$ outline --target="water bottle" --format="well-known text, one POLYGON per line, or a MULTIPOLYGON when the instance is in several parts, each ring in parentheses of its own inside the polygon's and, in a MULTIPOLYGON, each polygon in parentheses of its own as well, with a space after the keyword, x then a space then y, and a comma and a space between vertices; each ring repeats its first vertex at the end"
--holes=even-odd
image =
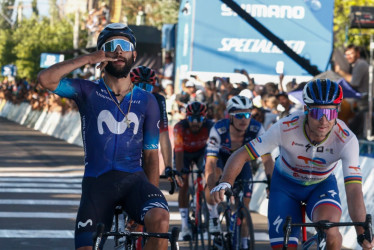
POLYGON ((236 219, 236 212, 233 212, 231 215, 230 220, 229 231, 232 232, 234 231, 236 219))

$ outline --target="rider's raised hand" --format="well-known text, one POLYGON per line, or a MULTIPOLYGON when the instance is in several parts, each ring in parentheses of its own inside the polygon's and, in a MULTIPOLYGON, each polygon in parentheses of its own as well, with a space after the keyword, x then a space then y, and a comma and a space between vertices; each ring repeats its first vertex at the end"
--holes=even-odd
POLYGON ((97 67, 98 69, 103 70, 109 61, 116 61, 118 60, 118 56, 116 53, 112 52, 106 52, 102 50, 99 50, 94 52, 89 55, 90 59, 90 64, 95 64, 100 63, 97 67))

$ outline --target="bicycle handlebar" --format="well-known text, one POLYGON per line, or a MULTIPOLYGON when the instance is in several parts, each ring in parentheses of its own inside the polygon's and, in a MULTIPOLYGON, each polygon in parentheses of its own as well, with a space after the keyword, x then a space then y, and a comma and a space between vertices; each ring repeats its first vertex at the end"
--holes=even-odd
POLYGON ((284 236, 283 245, 283 249, 286 250, 288 246, 289 236, 291 232, 291 228, 294 227, 315 227, 317 231, 318 232, 322 232, 326 229, 333 228, 331 227, 348 226, 362 226, 365 230, 365 239, 366 239, 370 242, 371 242, 373 238, 372 233, 372 219, 371 214, 367 214, 366 217, 365 222, 331 222, 326 220, 322 220, 317 222, 311 223, 292 223, 292 218, 289 216, 286 217, 285 225, 284 223, 283 228, 284 236))
POLYGON ((173 180, 171 181, 170 182, 170 187, 169 194, 173 194, 175 191, 176 185, 176 181, 175 177, 176 175, 181 176, 180 172, 176 170, 171 169, 171 167, 167 167, 165 170, 165 175, 161 175, 160 178, 165 179, 171 178, 173 180))

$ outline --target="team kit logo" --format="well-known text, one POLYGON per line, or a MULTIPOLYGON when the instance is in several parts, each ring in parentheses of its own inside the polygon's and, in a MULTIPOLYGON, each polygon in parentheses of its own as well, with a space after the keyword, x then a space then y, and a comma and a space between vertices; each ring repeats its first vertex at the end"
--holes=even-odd
POLYGON ((315 165, 313 166, 324 167, 326 164, 326 160, 322 158, 314 157, 315 158, 310 158, 303 156, 298 156, 297 158, 304 161, 304 163, 309 165, 310 164, 315 165))
POLYGON ((111 133, 119 135, 124 133, 128 127, 127 128, 127 123, 132 124, 134 124, 134 128, 133 131, 134 135, 137 134, 139 127, 139 120, 135 113, 132 112, 128 113, 126 117, 121 121, 117 121, 113 116, 111 112, 107 110, 102 110, 99 114, 97 120, 98 131, 101 136, 104 132, 103 124, 105 123, 111 133))

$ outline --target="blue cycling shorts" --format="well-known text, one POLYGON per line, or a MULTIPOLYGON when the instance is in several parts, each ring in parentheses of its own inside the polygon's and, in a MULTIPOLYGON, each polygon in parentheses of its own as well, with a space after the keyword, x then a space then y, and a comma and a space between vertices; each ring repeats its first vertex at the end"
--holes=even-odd
MULTIPOLYGON (((313 221, 312 215, 314 211, 318 206, 325 205, 331 205, 341 210, 339 194, 336 180, 334 175, 330 175, 327 179, 319 183, 307 186, 301 185, 280 174, 275 167, 272 177, 268 209, 268 217, 270 242, 272 247, 281 247, 283 244, 283 225, 287 216, 291 216, 294 223, 302 223, 301 201, 306 202, 306 213, 309 219, 313 221)), ((289 240, 289 247, 297 246, 301 228, 297 228, 293 227, 289 240)))
POLYGON ((120 171, 109 171, 98 177, 84 177, 82 184, 82 195, 76 221, 75 230, 75 247, 93 246, 93 234, 96 230, 97 223, 105 223, 105 231, 109 231, 113 222, 114 210, 116 206, 121 206, 130 217, 138 223, 144 224, 144 216, 150 209, 158 207, 168 210, 168 205, 164 196, 160 190, 149 182, 144 172, 129 173, 120 171))

